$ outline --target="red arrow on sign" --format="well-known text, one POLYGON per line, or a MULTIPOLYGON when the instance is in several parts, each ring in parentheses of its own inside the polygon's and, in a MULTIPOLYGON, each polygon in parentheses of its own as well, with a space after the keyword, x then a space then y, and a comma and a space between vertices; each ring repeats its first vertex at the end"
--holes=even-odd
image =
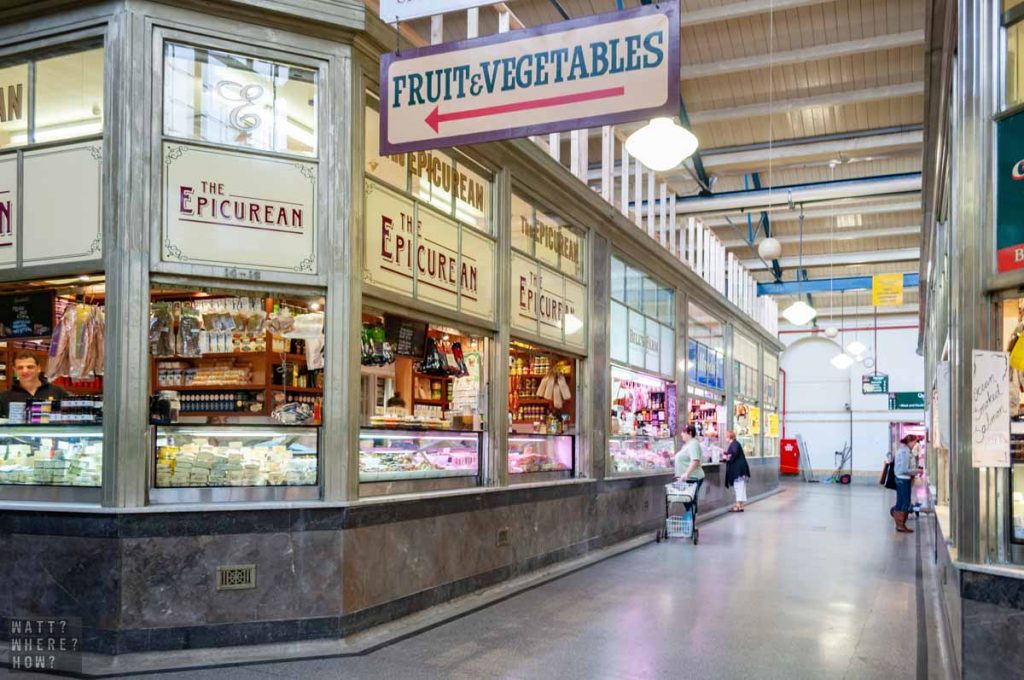
POLYGON ((525 110, 548 107, 621 96, 625 95, 625 88, 621 86, 568 95, 564 95, 467 110, 445 113, 439 112, 439 106, 435 106, 425 119, 426 123, 438 134, 439 126, 443 122, 496 115, 525 110))

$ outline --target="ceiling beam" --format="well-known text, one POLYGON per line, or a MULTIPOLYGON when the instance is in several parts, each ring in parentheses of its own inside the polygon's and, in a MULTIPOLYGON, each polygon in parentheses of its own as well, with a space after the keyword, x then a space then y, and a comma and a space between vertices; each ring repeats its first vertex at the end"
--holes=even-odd
POLYGON ((804 159, 816 156, 828 156, 833 158, 863 154, 873 151, 903 147, 919 147, 923 142, 923 130, 811 143, 777 146, 771 149, 765 149, 719 153, 708 151, 703 154, 706 167, 719 168, 727 166, 739 166, 748 171, 767 163, 770 157, 775 166, 797 159, 804 159))
POLYGON ((848 105, 924 94, 924 83, 920 81, 910 83, 844 91, 819 95, 716 109, 710 109, 690 112, 690 120, 695 124, 701 124, 776 114, 787 113, 815 107, 848 105))
POLYGON ((710 196, 684 196, 676 199, 677 212, 690 215, 702 213, 725 214, 775 207, 786 208, 794 204, 797 209, 803 204, 848 198, 859 198, 919 192, 921 187, 921 176, 919 172, 877 176, 778 186, 756 190, 745 190, 724 192, 710 196))
MULTIPOLYGON (((827 242, 834 239, 838 241, 871 238, 883 238, 916 235, 922 233, 920 225, 889 228, 867 229, 848 230, 838 229, 834 232, 805 233, 802 241, 806 243, 817 242, 827 242)), ((799 234, 781 235, 773 235, 781 244, 798 243, 800 239, 799 234)), ((724 241, 722 245, 729 249, 751 246, 747 242, 740 239, 724 241)))
MULTIPOLYGON (((780 258, 780 264, 784 267, 795 267, 801 264, 806 267, 834 265, 838 266, 887 262, 914 261, 921 259, 919 247, 887 250, 875 250, 815 255, 805 255, 801 258, 794 256, 780 258)), ((742 265, 748 270, 761 270, 768 268, 760 259, 741 260, 742 265)))
MULTIPOLYGON (((919 199, 891 203, 869 204, 848 204, 833 206, 806 207, 804 211, 805 220, 820 219, 852 215, 888 214, 893 212, 916 211, 921 210, 921 203, 919 199)), ((800 210, 773 210, 772 215, 772 222, 799 221, 800 210)), ((728 223, 724 217, 709 217, 701 219, 704 225, 714 228, 730 228, 728 223)))
POLYGON ((680 12, 680 25, 686 27, 732 19, 766 13, 771 11, 778 12, 789 9, 832 2, 834 0, 745 0, 699 10, 680 12))
POLYGON ((918 30, 900 33, 876 36, 855 40, 817 45, 810 47, 757 55, 722 61, 696 64, 682 66, 681 77, 685 80, 714 76, 765 68, 771 63, 776 66, 847 56, 876 51, 919 45, 924 44, 924 30, 918 30))
MULTIPOLYGON (((871 276, 824 278, 797 281, 757 283, 758 296, 773 295, 798 295, 808 293, 836 292, 854 290, 872 290, 873 281, 871 276)), ((915 288, 919 286, 919 272, 903 273, 903 282, 904 288, 915 288)))

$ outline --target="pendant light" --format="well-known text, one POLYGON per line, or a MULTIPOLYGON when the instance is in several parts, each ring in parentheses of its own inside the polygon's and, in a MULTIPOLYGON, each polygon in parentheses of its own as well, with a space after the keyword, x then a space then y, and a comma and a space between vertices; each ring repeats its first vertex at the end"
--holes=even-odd
POLYGON ((646 125, 630 134, 626 140, 625 146, 630 155, 652 170, 658 172, 668 171, 678 166, 695 152, 700 144, 692 132, 674 122, 670 117, 660 117, 653 119, 646 125))
MULTIPOLYGON (((817 312, 813 307, 802 300, 798 299, 783 311, 783 316, 792 324, 798 326, 803 326, 810 322, 817 316, 817 312)), ((802 263, 802 253, 803 235, 804 215, 802 204, 799 219, 799 250, 797 274, 797 282, 801 281, 802 263)))
MULTIPOLYGON (((830 361, 833 367, 839 370, 847 370, 855 361, 852 357, 840 349, 840 352, 833 357, 830 361)), ((844 320, 845 322, 845 291, 840 291, 841 305, 840 332, 843 333, 843 339, 845 339, 844 320)))

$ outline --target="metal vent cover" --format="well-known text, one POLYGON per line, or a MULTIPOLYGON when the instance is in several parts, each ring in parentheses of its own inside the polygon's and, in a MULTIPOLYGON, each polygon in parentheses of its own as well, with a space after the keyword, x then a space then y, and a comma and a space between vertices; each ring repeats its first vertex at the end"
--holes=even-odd
POLYGON ((254 589, 256 586, 256 564, 249 564, 247 565, 227 565, 218 567, 216 574, 216 590, 231 590, 254 589))

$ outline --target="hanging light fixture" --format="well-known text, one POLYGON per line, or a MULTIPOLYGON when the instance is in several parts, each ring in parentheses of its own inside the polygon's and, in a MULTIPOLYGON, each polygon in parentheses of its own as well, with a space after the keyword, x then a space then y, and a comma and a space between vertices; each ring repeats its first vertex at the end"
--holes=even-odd
MULTIPOLYGON (((833 357, 830 361, 833 367, 839 370, 847 370, 856 360, 842 350, 842 344, 840 341, 840 352, 833 357)), ((843 334, 843 339, 845 339, 845 329, 843 329, 845 317, 845 291, 840 291, 841 305, 840 330, 843 334)))
POLYGON ((758 253, 761 258, 766 261, 778 259, 782 252, 782 247, 780 242, 774 237, 767 237, 760 242, 758 246, 758 253))
POLYGON ((846 345, 846 352, 853 357, 862 356, 866 351, 867 347, 863 343, 856 339, 855 339, 846 345))
POLYGON ((824 331, 825 336, 831 339, 837 338, 838 334, 838 329, 833 326, 827 326, 824 331))
POLYGON ((630 134, 626 140, 625 147, 631 156, 640 160, 645 166, 657 172, 662 172, 675 168, 694 153, 700 144, 692 132, 674 122, 671 118, 660 117, 651 120, 648 124, 630 134))
MULTIPOLYGON (((798 299, 783 311, 783 315, 792 325, 801 326, 807 324, 817 316, 817 311, 810 305, 802 300, 798 299)), ((799 250, 797 274, 797 282, 801 281, 802 263, 802 242, 804 217, 802 204, 799 219, 799 250)))

